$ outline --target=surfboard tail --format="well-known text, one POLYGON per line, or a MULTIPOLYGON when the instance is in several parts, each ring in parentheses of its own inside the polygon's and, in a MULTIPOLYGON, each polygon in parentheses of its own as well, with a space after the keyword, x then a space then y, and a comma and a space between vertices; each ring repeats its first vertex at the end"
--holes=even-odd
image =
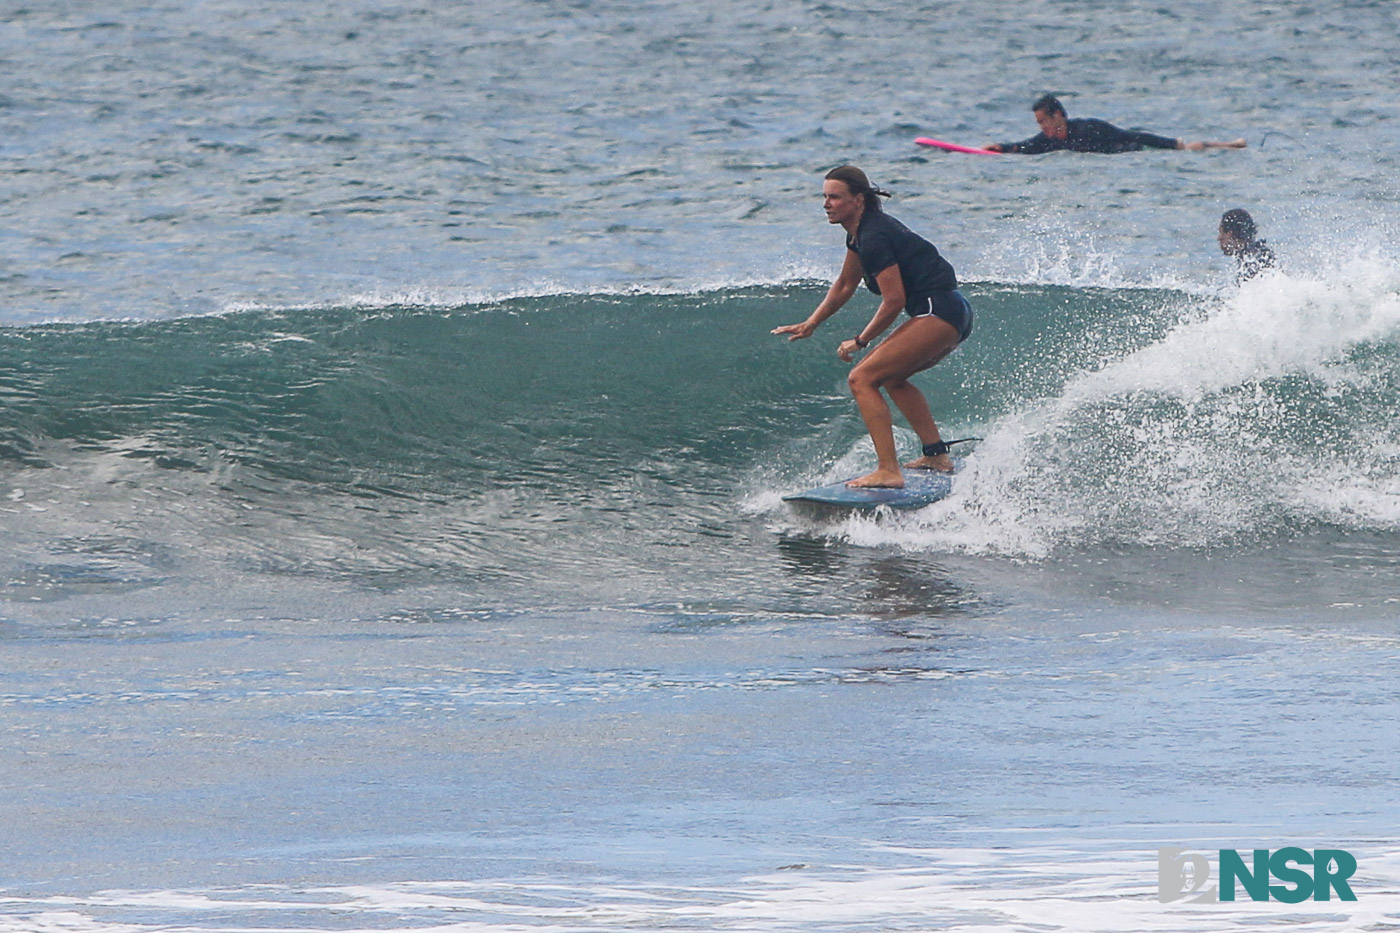
POLYGON ((905 486, 900 488, 853 488, 845 485, 848 480, 818 487, 783 497, 792 506, 808 512, 872 511, 882 507, 897 510, 908 510, 922 508, 944 498, 952 492, 953 474, 917 469, 904 470, 905 486))

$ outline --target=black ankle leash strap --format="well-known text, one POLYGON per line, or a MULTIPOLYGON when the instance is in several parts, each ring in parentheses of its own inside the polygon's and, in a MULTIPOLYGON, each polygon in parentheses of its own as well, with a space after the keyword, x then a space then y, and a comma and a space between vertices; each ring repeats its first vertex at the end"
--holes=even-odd
POLYGON ((972 441, 978 441, 982 438, 969 437, 950 441, 940 441, 930 444, 924 444, 922 447, 923 455, 931 457, 948 453, 952 446, 972 441))

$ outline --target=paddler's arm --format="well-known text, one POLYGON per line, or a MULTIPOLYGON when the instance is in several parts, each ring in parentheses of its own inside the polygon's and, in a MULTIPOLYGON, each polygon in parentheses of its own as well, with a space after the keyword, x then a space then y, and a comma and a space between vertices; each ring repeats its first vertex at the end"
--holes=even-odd
POLYGON ((1050 151, 1060 147, 1042 132, 1033 137, 1017 142, 993 143, 983 146, 984 150, 993 152, 1004 153, 1038 154, 1050 151))
POLYGON ((1207 149, 1242 149, 1247 147, 1247 143, 1244 138, 1228 141, 1204 141, 1186 142, 1178 139, 1176 148, 1194 151, 1199 151, 1207 149))
POLYGON ((849 300, 861 283, 862 272, 858 256, 853 250, 847 249, 842 269, 823 301, 807 320, 799 324, 781 326, 773 329, 772 334, 788 334, 791 341, 808 337, 825 321, 842 308, 849 300))
POLYGON ((866 348, 886 330, 904 308, 906 301, 905 290, 898 264, 893 264, 877 274, 876 281, 880 289, 881 303, 872 319, 855 337, 842 342, 837 349, 838 355, 844 362, 851 362, 856 352, 866 348))

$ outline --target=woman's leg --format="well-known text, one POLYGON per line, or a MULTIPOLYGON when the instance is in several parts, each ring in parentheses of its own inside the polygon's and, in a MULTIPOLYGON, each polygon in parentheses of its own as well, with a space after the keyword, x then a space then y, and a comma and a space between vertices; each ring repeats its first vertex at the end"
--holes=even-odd
POLYGON ((906 380, 910 376, 937 363, 958 345, 959 335, 952 325, 936 317, 927 316, 908 320, 861 361, 851 372, 848 383, 874 444, 877 455, 877 466, 874 472, 850 481, 849 485, 859 487, 902 487, 904 483, 893 435, 892 415, 880 391, 884 388, 909 420, 923 442, 932 443, 939 439, 937 429, 922 393, 906 380))
MULTIPOLYGON (((931 412, 925 396, 919 389, 905 379, 897 383, 886 384, 885 390, 903 414, 923 445, 933 444, 941 440, 941 435, 931 412)), ((945 453, 933 456, 921 455, 903 465, 908 468, 929 469, 952 472, 954 464, 945 453)))

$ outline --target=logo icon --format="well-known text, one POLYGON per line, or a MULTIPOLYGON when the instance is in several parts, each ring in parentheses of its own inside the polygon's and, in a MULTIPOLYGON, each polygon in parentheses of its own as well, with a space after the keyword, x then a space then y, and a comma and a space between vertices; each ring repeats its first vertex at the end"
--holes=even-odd
POLYGON ((1187 854, 1183 847, 1164 847, 1159 849, 1159 902, 1164 904, 1190 897, 1192 903, 1217 903, 1216 886, 1206 887, 1211 875, 1210 865, 1205 856, 1193 853, 1187 854))

